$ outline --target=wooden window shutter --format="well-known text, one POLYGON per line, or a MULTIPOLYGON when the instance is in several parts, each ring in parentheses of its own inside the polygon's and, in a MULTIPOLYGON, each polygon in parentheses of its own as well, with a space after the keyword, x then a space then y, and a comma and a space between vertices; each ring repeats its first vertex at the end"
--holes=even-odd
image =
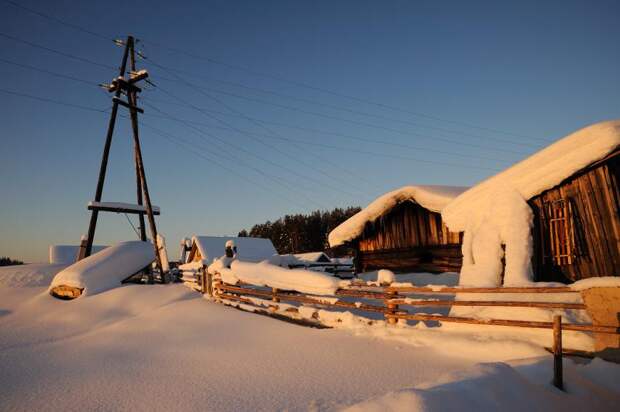
POLYGON ((575 255, 574 223, 571 202, 565 199, 560 199, 548 202, 545 202, 541 211, 541 234, 545 262, 551 260, 552 264, 560 266, 569 265, 573 264, 575 255))

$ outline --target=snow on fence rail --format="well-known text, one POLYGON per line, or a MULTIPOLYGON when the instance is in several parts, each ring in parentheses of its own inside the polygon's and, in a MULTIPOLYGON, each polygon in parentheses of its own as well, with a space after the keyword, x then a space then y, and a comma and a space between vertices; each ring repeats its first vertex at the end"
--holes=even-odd
MULTIPOLYGON (((381 286, 361 281, 343 281, 330 295, 319 295, 274 287, 269 283, 270 275, 246 278, 233 275, 235 267, 239 268, 238 264, 232 268, 210 273, 205 270, 197 276, 192 286, 219 302, 253 312, 288 318, 292 320, 321 327, 330 327, 320 322, 317 307, 323 309, 347 309, 358 312, 380 314, 390 326, 401 320, 449 322, 468 324, 504 326, 553 330, 554 385, 561 389, 563 385, 562 376, 562 353, 576 353, 570 349, 562 349, 562 330, 594 333, 596 339, 602 335, 615 337, 617 342, 620 338, 620 327, 611 325, 563 323, 560 315, 553 316, 553 321, 497 319, 408 312, 405 308, 426 307, 477 307, 481 306, 579 310, 590 310, 585 303, 506 300, 451 300, 433 298, 437 295, 474 294, 580 294, 579 290, 569 287, 463 287, 423 286, 381 286), (412 294, 430 297, 424 299, 407 297, 412 294), (351 302, 347 298, 362 299, 351 302)), ((244 271, 250 270, 244 262, 244 271)), ((297 270, 290 270, 291 277, 297 270)))

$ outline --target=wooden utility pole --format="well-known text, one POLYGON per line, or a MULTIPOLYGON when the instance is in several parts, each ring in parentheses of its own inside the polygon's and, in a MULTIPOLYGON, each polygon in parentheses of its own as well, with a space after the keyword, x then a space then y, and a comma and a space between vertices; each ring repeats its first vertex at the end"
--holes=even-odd
MULTIPOLYGON (((109 91, 114 93, 112 110, 107 132, 94 202, 89 205, 91 216, 86 240, 81 246, 79 259, 90 256, 92 249, 99 211, 110 211, 120 213, 133 213, 138 214, 140 221, 140 237, 142 241, 147 241, 144 214, 147 214, 157 265, 162 281, 166 282, 166 277, 164 273, 159 253, 156 226, 154 218, 154 212, 148 188, 144 167, 139 138, 138 119, 138 113, 144 113, 142 109, 137 106, 138 93, 142 90, 135 84, 147 78, 149 73, 145 70, 136 71, 135 46, 135 39, 129 35, 124 43, 124 51, 119 74, 107 87, 109 91), (120 206, 113 204, 103 204, 101 201, 110 149, 119 105, 128 108, 130 115, 134 146, 134 157, 136 173, 136 185, 137 203, 136 207, 120 206), (129 57, 131 70, 127 71, 127 63, 129 57), (120 99, 123 94, 127 96, 127 101, 120 99), (128 71, 128 78, 124 77, 128 71)), ((149 281, 153 282, 153 275, 149 270, 149 281)))

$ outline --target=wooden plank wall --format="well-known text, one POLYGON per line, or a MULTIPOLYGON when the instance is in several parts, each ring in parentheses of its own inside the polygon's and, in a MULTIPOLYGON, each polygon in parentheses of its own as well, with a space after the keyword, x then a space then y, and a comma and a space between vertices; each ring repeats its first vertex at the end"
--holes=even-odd
POLYGON ((374 222, 367 224, 363 233, 357 241, 358 249, 358 269, 369 270, 384 268, 396 271, 428 271, 432 272, 459 271, 462 263, 461 245, 462 241, 462 234, 458 232, 450 232, 442 221, 440 214, 424 208, 411 200, 400 204, 374 222))
POLYGON ((532 207, 535 215, 533 232, 534 244, 533 263, 536 279, 540 281, 555 281, 570 282, 589 277, 606 276, 620 276, 620 153, 616 151, 601 162, 590 168, 567 179, 558 186, 530 199, 529 203, 532 207), (547 219, 542 219, 540 214, 545 203, 555 201, 563 198, 570 203, 572 232, 571 236, 572 250, 572 258, 565 260, 560 264, 552 258, 549 248, 549 228, 547 219))
POLYGON ((461 244, 459 232, 450 232, 442 221, 440 214, 428 210, 413 202, 409 201, 398 205, 389 212, 372 223, 367 224, 364 231, 359 239, 359 251, 367 251, 393 249, 401 249, 415 247, 436 245, 461 244))

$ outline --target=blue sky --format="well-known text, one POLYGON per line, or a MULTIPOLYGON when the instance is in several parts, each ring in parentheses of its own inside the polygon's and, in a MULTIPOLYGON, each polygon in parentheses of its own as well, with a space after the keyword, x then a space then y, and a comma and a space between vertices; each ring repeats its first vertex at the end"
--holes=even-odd
MULTIPOLYGON (((364 205, 383 192, 409 183, 471 185, 552 141, 590 123, 617 118, 620 99, 619 4, 612 1, 429 2, 415 1, 280 1, 96 2, 23 0, 20 4, 110 38, 132 34, 142 40, 139 47, 149 59, 138 63, 149 71, 156 87, 143 92, 142 145, 152 199, 163 209, 158 223, 175 255, 179 238, 193 234, 234 235, 241 229, 289 213, 352 205, 364 205), (173 143, 148 129, 153 126, 173 136, 173 143), (156 109, 193 124, 162 119, 156 109), (184 50, 203 58, 195 58, 166 47, 184 50), (179 138, 189 143, 190 149, 177 142, 179 138), (172 74, 158 66, 177 69, 172 74)), ((1 133, 0 138, 0 254, 29 261, 45 261, 48 244, 76 244, 89 223, 86 203, 93 198, 108 117, 104 114, 6 94, 7 90, 99 109, 110 108, 110 96, 95 86, 55 77, 10 63, 28 65, 97 83, 109 81, 115 74, 113 69, 74 60, 0 36, 1 133)), ((114 67, 119 65, 122 49, 105 39, 63 26, 0 0, 0 33, 114 67)), ((130 130, 126 119, 118 120, 103 200, 135 202, 130 130)), ((123 215, 102 214, 95 243, 105 244, 136 237, 123 215)))

